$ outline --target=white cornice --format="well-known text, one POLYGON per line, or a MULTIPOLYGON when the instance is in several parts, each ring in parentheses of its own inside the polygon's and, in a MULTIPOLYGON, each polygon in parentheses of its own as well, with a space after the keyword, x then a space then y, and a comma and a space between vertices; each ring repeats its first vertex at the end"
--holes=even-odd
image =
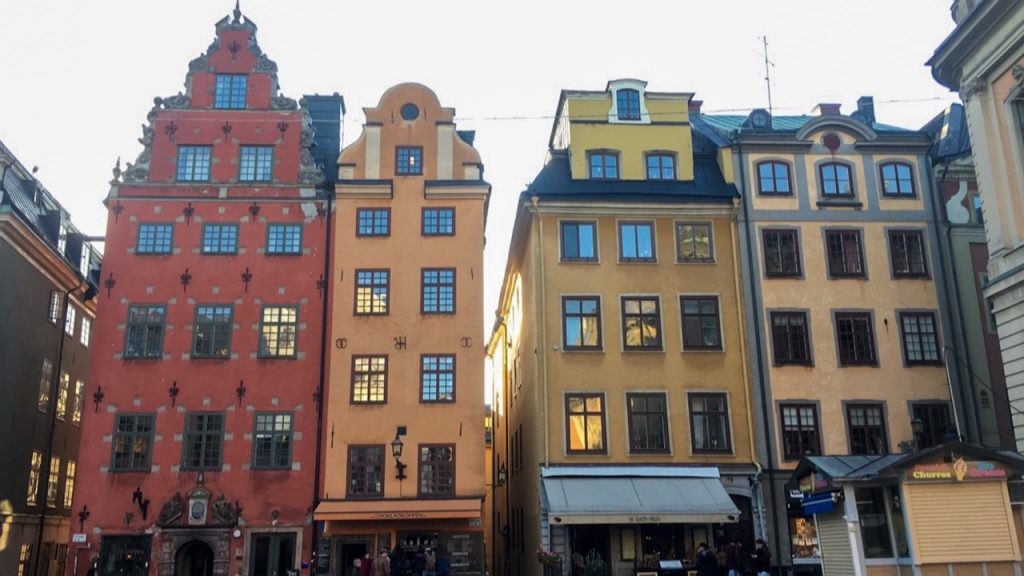
POLYGON ((527 205, 528 210, 542 216, 552 215, 595 216, 623 216, 657 218, 662 217, 680 218, 701 217, 733 217, 739 208, 735 205, 709 204, 699 204, 613 203, 605 202, 597 203, 575 202, 547 202, 541 201, 535 207, 531 204, 527 205))

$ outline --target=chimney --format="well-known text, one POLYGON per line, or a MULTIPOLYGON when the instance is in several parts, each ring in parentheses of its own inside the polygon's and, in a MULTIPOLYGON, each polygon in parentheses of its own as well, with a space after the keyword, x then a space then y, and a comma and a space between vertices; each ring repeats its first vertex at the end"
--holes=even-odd
POLYGON ((691 99, 688 104, 688 109, 690 114, 700 114, 703 101, 701 100, 693 100, 691 99))
POLYGON ((873 96, 862 96, 857 101, 857 109, 865 118, 869 126, 875 124, 875 114, 873 96))
POLYGON ((819 103, 812 111, 812 115, 821 116, 837 116, 841 115, 841 104, 835 103, 819 103))

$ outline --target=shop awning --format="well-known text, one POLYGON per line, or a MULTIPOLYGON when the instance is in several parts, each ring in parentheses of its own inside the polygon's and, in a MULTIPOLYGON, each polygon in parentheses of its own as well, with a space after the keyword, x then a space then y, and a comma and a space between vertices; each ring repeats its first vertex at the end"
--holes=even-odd
POLYGON ((647 524, 670 523, 729 523, 738 521, 740 513, 724 488, 717 474, 698 473, 688 476, 686 469, 675 469, 668 475, 631 475, 626 471, 618 472, 621 476, 586 475, 585 469, 572 475, 544 475, 543 484, 548 506, 548 516, 552 524, 647 524))
POLYGON ((481 498, 468 498, 463 499, 413 500, 409 499, 395 500, 376 500, 362 501, 356 500, 340 501, 322 501, 317 507, 313 517, 319 521, 341 521, 366 520, 381 521, 396 520, 401 521, 431 519, 472 519, 481 518, 481 498))

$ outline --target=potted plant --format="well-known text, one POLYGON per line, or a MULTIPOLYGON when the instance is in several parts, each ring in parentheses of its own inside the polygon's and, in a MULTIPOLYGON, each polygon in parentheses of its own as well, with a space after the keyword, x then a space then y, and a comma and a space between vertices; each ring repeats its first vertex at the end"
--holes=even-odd
POLYGON ((545 576, 553 576, 559 574, 561 570, 562 557, 557 553, 542 546, 539 546, 536 553, 538 562, 542 564, 545 576))

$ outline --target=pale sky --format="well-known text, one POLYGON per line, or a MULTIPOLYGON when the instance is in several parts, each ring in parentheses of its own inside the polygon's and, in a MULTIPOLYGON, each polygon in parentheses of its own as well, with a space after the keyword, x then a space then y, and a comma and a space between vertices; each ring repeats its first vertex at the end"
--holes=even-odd
MULTIPOLYGON (((953 27, 948 0, 687 0, 521 0, 501 4, 484 0, 410 1, 242 0, 242 11, 258 25, 258 39, 264 52, 278 63, 282 94, 295 98, 311 93, 340 93, 345 97, 344 145, 354 141, 362 130, 362 108, 376 106, 382 93, 393 84, 414 80, 435 89, 443 105, 455 107, 458 129, 475 129, 487 179, 493 186, 488 227, 485 325, 489 330, 502 276, 517 196, 542 166, 560 88, 602 90, 610 78, 633 77, 646 80, 651 91, 695 92, 706 112, 741 113, 767 105, 761 37, 767 35, 772 66, 772 93, 776 114, 807 114, 818 102, 839 102, 848 114, 860 95, 874 95, 879 122, 917 129, 957 97, 935 83, 924 63, 953 27)), ((189 60, 204 52, 214 37, 214 23, 233 9, 234 0, 99 0, 0 0, 0 55, 0 137, 26 166, 39 166, 37 176, 68 210, 77 226, 88 234, 104 234, 106 213, 102 204, 115 160, 133 161, 142 147, 136 142, 154 99, 181 92, 189 60)))

